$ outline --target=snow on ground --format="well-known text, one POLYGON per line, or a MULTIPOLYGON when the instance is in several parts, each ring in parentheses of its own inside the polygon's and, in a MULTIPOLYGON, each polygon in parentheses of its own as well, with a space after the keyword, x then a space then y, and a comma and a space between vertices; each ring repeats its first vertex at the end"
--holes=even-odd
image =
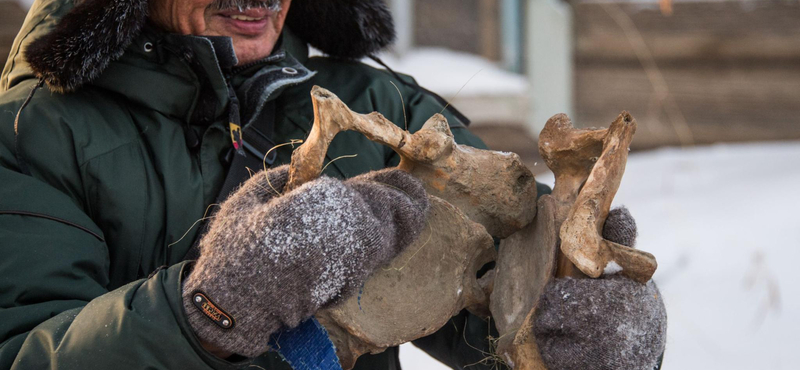
POLYGON ((17 0, 17 2, 27 9, 29 9, 32 5, 35 0, 17 0))
MULTIPOLYGON (((380 54, 381 59, 395 71, 413 76, 420 85, 443 96, 452 97, 463 87, 459 96, 472 96, 521 95, 526 93, 528 86, 527 80, 524 76, 506 71, 484 58, 472 54, 440 48, 416 48, 399 58, 389 53, 380 54)), ((377 68, 384 68, 368 58, 363 61, 377 68)))
MULTIPOLYGON (((638 247, 657 255, 659 266, 654 278, 661 288, 669 315, 668 343, 663 369, 797 369, 797 350, 800 345, 800 286, 796 272, 800 258, 800 186, 800 142, 761 144, 731 144, 685 149, 672 148, 631 154, 624 178, 614 204, 628 206, 639 225, 638 247)), ((422 352, 412 352, 406 344, 401 350, 401 362, 406 369, 445 369, 422 352)), ((536 178, 552 185, 552 174, 536 178)))
POLYGON ((402 369, 407 370, 451 370, 451 369, 431 357, 423 351, 409 343, 401 345, 400 350, 400 360, 402 369))

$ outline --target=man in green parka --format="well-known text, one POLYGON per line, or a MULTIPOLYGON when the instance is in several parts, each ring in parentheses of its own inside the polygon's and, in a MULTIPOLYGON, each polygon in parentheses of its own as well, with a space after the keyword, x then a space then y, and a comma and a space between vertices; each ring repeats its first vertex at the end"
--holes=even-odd
MULTIPOLYGON (((238 350, 234 345, 248 336, 215 342, 192 316, 191 300, 204 299, 182 289, 186 283, 220 291, 238 289, 226 280, 220 266, 240 266, 266 257, 251 251, 269 247, 262 239, 232 243, 211 254, 225 233, 197 225, 226 186, 226 176, 237 155, 262 154, 239 135, 263 120, 272 122, 265 136, 272 146, 308 136, 313 116, 309 93, 313 85, 325 86, 357 112, 379 111, 394 123, 406 122, 412 132, 444 107, 438 98, 419 88, 411 78, 372 68, 356 61, 389 45, 393 38, 391 19, 382 1, 240 0, 74 0, 36 0, 16 40, 0 79, 0 369, 87 368, 220 369, 250 368, 290 369, 277 355, 257 347, 238 350), (309 43, 329 56, 308 58, 309 43)), ((328 159, 357 154, 358 158, 340 160, 327 167, 325 175, 338 179, 307 187, 302 195, 278 197, 278 202, 244 185, 227 204, 246 204, 249 198, 271 205, 263 211, 266 234, 297 236, 284 223, 304 218, 291 212, 307 204, 324 207, 333 192, 347 201, 328 206, 344 220, 364 219, 358 227, 384 222, 415 235, 413 222, 426 208, 415 195, 416 184, 391 172, 373 172, 399 163, 393 151, 350 132, 338 135, 329 148, 328 159), (395 210, 393 218, 375 217, 363 208, 395 210), (386 189, 402 187, 408 199, 380 201, 397 196, 386 189)), ((489 331, 485 322, 463 311, 436 334, 414 343, 447 365, 459 369, 484 359, 489 331)), ((342 284, 322 299, 299 297, 308 313, 345 295, 371 270, 410 242, 396 238, 360 240, 373 230, 355 230, 356 253, 382 257, 353 267, 342 284)), ((355 369, 399 369, 397 347, 380 354, 362 356, 355 369)), ((444 110, 457 142, 483 148, 483 143, 468 132, 460 115, 444 110)), ((235 311, 263 310, 263 317, 280 317, 270 328, 288 324, 277 307, 236 301, 235 311)), ((275 183, 281 183, 280 165, 290 162, 290 146, 273 150, 269 158, 275 183)), ((253 285, 301 277, 249 272, 253 285)), ((241 214, 233 205, 218 212, 239 227, 241 214)), ((243 321, 235 330, 267 330, 243 321)), ((663 342, 652 351, 663 352, 663 342)))

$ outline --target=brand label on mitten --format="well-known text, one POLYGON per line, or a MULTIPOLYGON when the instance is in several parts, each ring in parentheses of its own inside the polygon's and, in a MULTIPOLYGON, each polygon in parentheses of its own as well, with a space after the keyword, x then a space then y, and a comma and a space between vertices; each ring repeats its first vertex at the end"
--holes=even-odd
POLYGON ((215 304, 202 292, 195 292, 192 300, 196 308, 202 312, 207 317, 223 329, 232 329, 235 323, 233 317, 226 313, 215 304))

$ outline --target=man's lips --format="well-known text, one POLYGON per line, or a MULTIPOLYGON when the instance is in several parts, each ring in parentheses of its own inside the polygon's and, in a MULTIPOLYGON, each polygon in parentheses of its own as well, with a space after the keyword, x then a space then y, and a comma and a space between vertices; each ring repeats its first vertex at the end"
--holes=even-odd
POLYGON ((242 17, 251 18, 255 20, 265 18, 271 14, 270 10, 263 8, 254 8, 241 11, 237 9, 224 10, 217 13, 219 15, 227 17, 242 17))
POLYGON ((225 10, 217 13, 216 16, 222 19, 228 28, 232 31, 237 34, 248 36, 257 36, 263 34, 266 30, 272 12, 267 9, 260 8, 256 9, 249 9, 241 11, 237 9, 233 10, 225 10))

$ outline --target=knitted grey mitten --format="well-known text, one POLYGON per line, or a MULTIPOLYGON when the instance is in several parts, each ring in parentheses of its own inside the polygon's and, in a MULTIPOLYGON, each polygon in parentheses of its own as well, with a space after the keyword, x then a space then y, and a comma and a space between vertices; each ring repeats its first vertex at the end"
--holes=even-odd
MULTIPOLYGON (((534 332, 543 359, 549 370, 582 369, 591 370, 612 369, 649 370, 654 368, 665 348, 667 321, 666 310, 657 287, 653 281, 643 285, 620 275, 613 275, 595 279, 576 279, 568 278, 556 279, 547 286, 541 298, 535 319, 534 332)), ((637 234, 636 223, 627 208, 621 207, 610 211, 603 229, 603 237, 611 241, 633 247, 637 234)))
POLYGON ((320 309, 335 303, 357 290, 375 268, 391 260, 417 237, 424 225, 428 206, 427 195, 419 181, 401 170, 387 170, 370 173, 345 181, 322 177, 285 194, 277 195, 276 190, 282 190, 287 180, 288 166, 255 175, 241 186, 221 207, 200 243, 200 258, 183 284, 183 301, 189 322, 199 338, 225 351, 251 357, 258 356, 267 350, 269 336, 280 329, 294 327, 320 309))
POLYGON ((549 370, 579 369, 584 370, 618 369, 625 370, 653 370, 665 348, 667 323, 666 310, 657 287, 653 281, 643 285, 620 275, 613 275, 598 279, 582 279, 560 278, 549 284, 541 298, 534 326, 535 337, 542 357, 549 370))
POLYGON ((635 247, 636 238, 638 234, 636 223, 629 210, 625 207, 621 206, 610 211, 603 227, 603 237, 608 240, 619 244, 631 247, 635 247))

